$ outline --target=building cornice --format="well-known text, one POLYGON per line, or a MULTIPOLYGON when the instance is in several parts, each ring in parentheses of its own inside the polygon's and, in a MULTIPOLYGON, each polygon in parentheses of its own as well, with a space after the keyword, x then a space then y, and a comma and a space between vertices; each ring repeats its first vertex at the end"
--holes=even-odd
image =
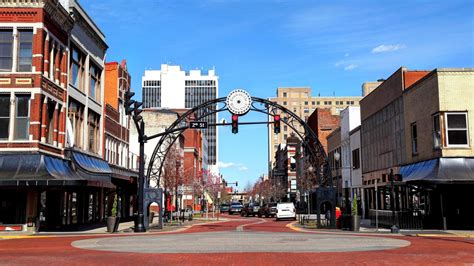
POLYGON ((64 29, 65 31, 69 33, 73 26, 74 22, 72 18, 69 14, 60 3, 56 0, 0 0, 0 7, 13 8, 43 8, 45 12, 51 20, 64 29))
POLYGON ((75 2, 73 7, 71 5, 71 15, 75 21, 81 28, 85 30, 86 34, 93 39, 100 49, 105 51, 109 48, 105 41, 105 36, 77 2, 75 2))

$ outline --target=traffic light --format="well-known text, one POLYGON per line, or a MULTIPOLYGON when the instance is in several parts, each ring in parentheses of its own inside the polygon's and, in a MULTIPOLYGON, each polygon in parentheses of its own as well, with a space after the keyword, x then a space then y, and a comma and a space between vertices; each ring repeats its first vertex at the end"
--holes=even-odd
POLYGON ((280 133, 280 123, 281 119, 280 115, 274 115, 273 120, 274 118, 274 133, 276 134, 280 133))
POLYGON ((236 188, 238 186, 238 182, 236 180, 235 185, 236 183, 236 188))
POLYGON ((234 134, 238 133, 238 115, 234 114, 232 116, 232 133, 234 134))
POLYGON ((143 117, 139 114, 144 110, 140 109, 139 109, 143 104, 142 102, 134 101, 134 109, 133 107, 134 118, 136 121, 140 121, 142 118, 143 117))
POLYGON ((131 114, 133 110, 132 106, 135 102, 132 98, 135 94, 134 92, 128 91, 125 94, 125 104, 124 102, 125 110, 126 114, 129 115, 131 114))

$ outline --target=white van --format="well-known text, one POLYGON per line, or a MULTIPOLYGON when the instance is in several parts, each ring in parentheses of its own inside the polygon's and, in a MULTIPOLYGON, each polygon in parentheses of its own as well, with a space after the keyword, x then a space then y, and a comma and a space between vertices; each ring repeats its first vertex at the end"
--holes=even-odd
POLYGON ((287 203, 278 203, 277 206, 276 220, 282 219, 285 218, 291 218, 295 220, 296 220, 296 210, 294 204, 291 202, 287 203))

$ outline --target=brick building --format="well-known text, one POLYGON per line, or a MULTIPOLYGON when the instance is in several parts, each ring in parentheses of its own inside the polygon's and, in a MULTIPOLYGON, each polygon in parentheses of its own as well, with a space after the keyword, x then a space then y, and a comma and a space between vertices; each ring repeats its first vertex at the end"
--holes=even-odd
POLYGON ((120 209, 122 219, 132 219, 134 212, 137 191, 138 165, 138 156, 129 151, 129 131, 131 123, 129 117, 125 112, 125 108, 124 103, 125 93, 131 90, 131 77, 128 71, 126 61, 122 60, 120 64, 117 62, 108 62, 105 64, 104 109, 105 119, 103 119, 104 125, 104 144, 103 149, 104 159, 108 162, 112 172, 113 183, 119 188, 117 191, 118 196, 121 200, 120 209))
POLYGON ((474 154, 472 146, 472 133, 474 121, 471 113, 474 108, 473 96, 474 73, 473 69, 436 69, 432 71, 410 71, 405 68, 400 68, 366 97, 361 102, 361 131, 363 184, 368 215, 374 219, 376 200, 379 207, 382 226, 390 226, 390 211, 393 206, 397 214, 399 226, 404 227, 441 228, 471 228, 474 223, 473 211, 469 194, 474 184, 474 176, 472 170, 474 166, 474 154), (396 182, 395 197, 391 199, 389 174, 391 169, 396 177, 401 178, 403 182, 396 182), (377 181, 379 190, 374 190, 377 181))
POLYGON ((331 168, 331 174, 334 182, 337 189, 337 194, 338 206, 344 206, 343 198, 344 200, 345 196, 349 194, 347 191, 343 191, 342 186, 343 188, 342 175, 342 164, 345 163, 341 155, 338 160, 335 159, 335 155, 337 152, 340 156, 342 152, 341 133, 341 129, 342 128, 338 127, 331 132, 326 138, 327 142, 327 147, 328 161, 331 168))
POLYGON ((286 140, 287 144, 280 144, 275 154, 274 162, 275 162, 272 168, 272 174, 270 180, 271 184, 278 190, 284 191, 284 195, 279 199, 272 199, 275 201, 279 200, 286 201, 290 201, 295 203, 300 200, 297 196, 298 187, 297 184, 298 178, 301 173, 298 169, 301 164, 302 160, 298 159, 301 152, 301 142, 296 136, 291 136, 286 140))
POLYGON ((102 222, 108 214, 107 194, 116 188, 110 167, 103 159, 103 136, 104 60, 107 47, 104 35, 78 3, 73 0, 32 0, 20 1, 13 0, 0 2, 0 93, 0 224, 15 224, 37 230, 58 229, 102 222))
POLYGON ((329 109, 323 108, 316 108, 314 112, 308 117, 307 122, 308 125, 313 131, 322 145, 326 154, 328 151, 327 142, 327 138, 335 129, 339 127, 340 119, 339 115, 333 115, 329 109))
POLYGON ((184 187, 185 187, 182 199, 182 207, 190 208, 194 208, 199 205, 197 200, 194 196, 192 188, 195 181, 199 179, 203 169, 203 143, 203 133, 199 130, 194 130, 188 129, 184 131, 184 168, 185 182, 184 187))
MULTIPOLYGON (((310 87, 279 87, 276 92, 276 97, 269 98, 269 100, 282 106, 294 113, 304 121, 308 121, 310 116, 318 109, 328 109, 331 115, 338 116, 340 111, 349 106, 359 106, 359 102, 362 97, 360 96, 336 96, 332 97, 312 96, 312 91, 310 87)), ((268 148, 269 160, 269 168, 273 165, 274 161, 273 161, 275 152, 278 148, 278 144, 285 143, 287 138, 294 132, 291 128, 283 123, 281 130, 281 134, 273 134, 274 130, 271 123, 268 128, 269 144, 268 148)), ((299 132, 303 128, 299 125, 294 125, 299 132)), ((283 121, 288 119, 285 114, 281 114, 283 121)), ((325 141, 325 135, 323 139, 319 139, 325 141)))

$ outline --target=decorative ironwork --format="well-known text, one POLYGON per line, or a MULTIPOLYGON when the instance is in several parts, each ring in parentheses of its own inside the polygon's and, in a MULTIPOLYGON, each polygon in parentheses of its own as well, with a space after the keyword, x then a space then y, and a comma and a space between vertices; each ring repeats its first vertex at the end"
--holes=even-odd
MULTIPOLYGON (((293 130, 300 139, 303 146, 303 153, 306 162, 313 167, 316 177, 318 186, 320 187, 333 185, 331 173, 326 154, 316 135, 308 125, 300 118, 295 114, 286 108, 278 104, 265 99, 255 97, 251 97, 252 101, 250 111, 258 112, 273 116, 279 114, 283 117, 282 121, 293 130)), ((191 109, 182 115, 172 124, 165 130, 170 133, 166 134, 160 138, 148 163, 148 167, 146 177, 146 186, 159 187, 160 185, 164 161, 171 147, 182 133, 187 129, 186 125, 193 117, 196 122, 210 115, 229 110, 226 101, 226 97, 216 99, 206 102, 191 109)))

